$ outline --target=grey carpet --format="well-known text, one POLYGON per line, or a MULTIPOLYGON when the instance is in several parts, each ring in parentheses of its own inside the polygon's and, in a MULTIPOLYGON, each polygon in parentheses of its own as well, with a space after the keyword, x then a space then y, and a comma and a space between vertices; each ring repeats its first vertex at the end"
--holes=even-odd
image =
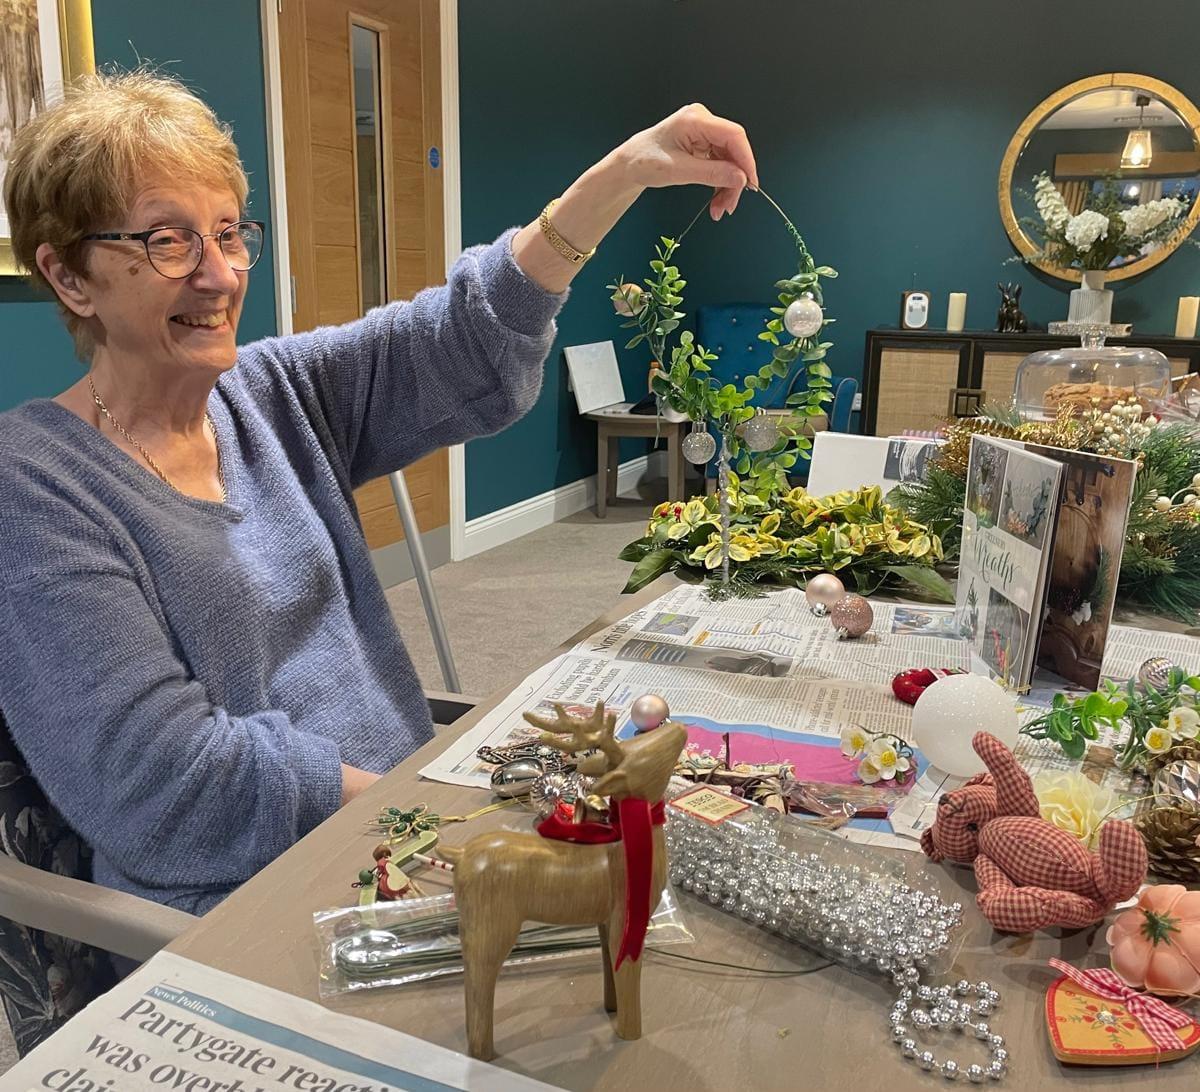
MULTIPOLYGON (((615 557, 623 545, 642 535, 651 506, 665 496, 665 482, 649 482, 639 487, 639 497, 622 497, 600 521, 590 509, 466 560, 435 569, 433 578, 464 692, 480 698, 517 683, 553 649, 617 602, 632 566, 615 557)), ((444 689, 428 626, 415 580, 390 588, 387 594, 394 616, 426 689, 444 689)))

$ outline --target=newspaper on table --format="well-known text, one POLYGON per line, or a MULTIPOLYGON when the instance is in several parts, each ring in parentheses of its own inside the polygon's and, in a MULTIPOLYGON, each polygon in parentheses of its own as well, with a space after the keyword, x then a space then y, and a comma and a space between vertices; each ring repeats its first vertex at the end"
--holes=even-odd
POLYGON ((506 1092, 547 1090, 553 1087, 373 1023, 327 1010, 321 1006, 202 965, 172 953, 161 952, 89 1006, 0 1078, 3 1089, 65 1092, 153 1092, 166 1088, 183 1092, 427 1092, 485 1088, 506 1092))
MULTIPOLYGON (((501 703, 420 772, 430 780, 487 788, 492 767, 475 757, 480 746, 498 747, 534 739, 539 733, 522 719, 525 711, 551 712, 554 702, 581 714, 601 700, 618 715, 617 736, 629 735, 628 711, 633 699, 647 692, 662 694, 676 719, 688 723, 690 748, 748 763, 785 763, 802 750, 811 757, 813 741, 836 749, 843 728, 859 724, 912 741, 911 708, 896 700, 889 685, 896 674, 911 667, 969 668, 969 648, 957 630, 952 609, 875 602, 873 633, 857 641, 838 640, 827 619, 813 616, 801 591, 785 588, 758 599, 712 602, 702 586, 682 585, 589 637, 532 674, 501 703)), ((921 831, 932 822, 937 796, 962 782, 921 765, 916 782, 888 820, 855 820, 838 831, 850 840, 916 851, 921 831)), ((1152 654, 1200 666, 1200 639, 1113 625, 1104 664, 1105 677, 1128 678, 1152 654)), ((1052 744, 1023 738, 1015 753, 1031 773, 1076 767, 1052 744)), ((1023 722, 1036 716, 1062 683, 1035 677, 1033 691, 1021 699, 1023 722)), ((1121 796, 1137 795, 1132 775, 1113 768, 1092 773, 1121 796)))

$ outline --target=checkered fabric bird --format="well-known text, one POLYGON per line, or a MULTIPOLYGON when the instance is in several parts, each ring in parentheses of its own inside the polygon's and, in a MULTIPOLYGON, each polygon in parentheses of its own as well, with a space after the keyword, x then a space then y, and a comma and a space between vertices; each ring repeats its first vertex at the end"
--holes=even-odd
POLYGON ((1088 852, 1078 838, 1042 819, 1032 782, 1005 745, 988 733, 978 732, 972 746, 990 772, 972 777, 963 787, 941 796, 935 823, 921 837, 922 848, 933 861, 949 860, 974 865, 978 888, 977 904, 986 918, 1000 932, 1022 933, 1052 926, 1084 927, 1102 919, 1111 907, 1136 893, 1147 871, 1147 851, 1138 831, 1128 822, 1111 820, 1101 828, 1097 852, 1088 852))

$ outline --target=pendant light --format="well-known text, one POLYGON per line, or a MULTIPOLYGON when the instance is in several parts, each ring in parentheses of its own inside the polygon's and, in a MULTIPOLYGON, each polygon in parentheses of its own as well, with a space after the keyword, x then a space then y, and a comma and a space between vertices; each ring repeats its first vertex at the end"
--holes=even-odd
POLYGON ((1152 159, 1152 139, 1150 130, 1143 127, 1144 109, 1151 103, 1147 95, 1138 95, 1136 101, 1139 111, 1138 127, 1129 131, 1120 162, 1121 169, 1144 169, 1150 166, 1152 159))

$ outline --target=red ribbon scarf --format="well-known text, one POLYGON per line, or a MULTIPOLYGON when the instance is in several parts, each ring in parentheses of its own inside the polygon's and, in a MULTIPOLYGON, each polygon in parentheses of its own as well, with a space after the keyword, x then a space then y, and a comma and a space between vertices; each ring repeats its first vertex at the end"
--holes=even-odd
POLYGON ((665 820, 663 802, 659 801, 652 805, 644 799, 626 798, 613 802, 612 822, 595 821, 575 822, 573 806, 561 802, 535 829, 544 837, 581 844, 606 844, 623 841, 626 881, 625 922, 615 964, 618 970, 626 957, 636 961, 642 953, 651 910, 649 903, 653 869, 653 826, 662 826, 665 820))
POLYGON ((1104 968, 1081 970, 1053 957, 1048 964, 1086 990, 1103 999, 1121 1003, 1160 1051, 1180 1049, 1186 1045, 1176 1032, 1192 1024, 1192 1018, 1156 997, 1135 990, 1125 984, 1113 971, 1104 968))

